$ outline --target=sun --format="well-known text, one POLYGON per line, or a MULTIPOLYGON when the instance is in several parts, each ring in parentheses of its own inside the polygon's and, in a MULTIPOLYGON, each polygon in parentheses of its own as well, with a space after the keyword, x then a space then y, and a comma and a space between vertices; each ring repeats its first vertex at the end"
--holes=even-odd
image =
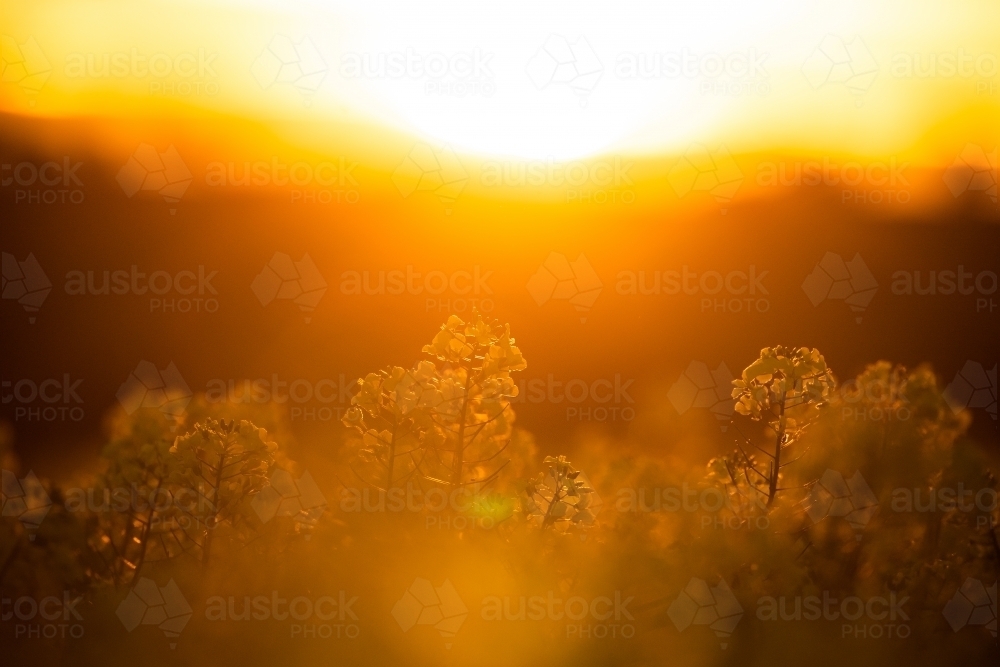
POLYGON ((503 9, 469 12, 454 3, 439 4, 434 11, 405 2, 378 2, 347 10, 349 28, 341 31, 334 66, 335 96, 350 101, 356 110, 428 140, 448 145, 457 151, 490 156, 567 160, 619 149, 651 125, 660 128, 660 142, 679 144, 707 128, 733 100, 705 94, 705 85, 716 73, 699 70, 699 63, 726 57, 732 60, 762 59, 753 45, 795 19, 794 2, 759 3, 751 10, 735 0, 704 7, 668 8, 644 4, 601 9, 585 3, 575 7, 541 7, 536 3, 508 3, 503 9), (622 65, 639 57, 651 61, 688 59, 685 71, 638 72, 622 65))

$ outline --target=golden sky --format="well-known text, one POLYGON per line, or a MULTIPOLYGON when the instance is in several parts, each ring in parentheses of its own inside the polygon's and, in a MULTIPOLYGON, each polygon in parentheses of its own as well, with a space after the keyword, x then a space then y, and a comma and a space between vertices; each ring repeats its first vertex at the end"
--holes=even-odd
POLYGON ((1000 5, 991 1, 772 2, 618 3, 611 9, 592 3, 511 2, 473 9, 468 3, 215 1, 42 1, 2 5, 4 74, 0 109, 7 113, 68 117, 234 117, 264 124, 292 143, 320 150, 342 146, 345 133, 364 144, 357 157, 375 162, 394 137, 445 144, 465 156, 564 160, 611 153, 639 154, 682 153, 691 143, 724 144, 732 154, 767 151, 807 153, 835 151, 878 157, 919 148, 919 160, 932 165, 950 161, 965 140, 995 147, 1000 109, 1000 48, 996 40, 1000 5))

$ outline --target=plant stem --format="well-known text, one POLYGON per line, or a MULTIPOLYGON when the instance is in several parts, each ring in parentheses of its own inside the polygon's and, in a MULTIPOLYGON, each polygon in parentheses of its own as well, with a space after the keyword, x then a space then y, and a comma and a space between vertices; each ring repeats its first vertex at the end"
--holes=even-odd
POLYGON ((783 390, 780 395, 779 407, 778 424, 776 431, 776 436, 775 451, 772 464, 773 466, 769 479, 768 499, 766 505, 769 510, 776 496, 781 457, 781 450, 786 427, 785 420, 785 393, 783 390))
POLYGON ((398 425, 398 416, 394 416, 392 434, 389 446, 389 452, 387 466, 387 478, 386 487, 387 493, 392 487, 396 442, 396 436, 398 425))
POLYGON ((216 470, 216 479, 213 490, 213 507, 214 513, 211 518, 211 525, 206 524, 207 528, 205 541, 202 556, 202 562, 205 569, 207 569, 209 561, 213 536, 213 532, 218 522, 218 514, 219 492, 221 485, 222 477, 225 466, 226 455, 228 451, 228 434, 227 437, 227 446, 223 448, 219 458, 218 466, 216 470))
MULTIPOLYGON (((144 562, 148 546, 148 540, 152 524, 156 517, 156 508, 151 505, 149 515, 141 533, 140 550, 133 573, 132 582, 138 578, 140 570, 144 562)), ((156 493, 162 484, 162 479, 157 478, 157 483, 150 495, 151 499, 156 497, 156 493)))
POLYGON ((456 487, 461 484, 464 462, 464 436, 467 419, 467 413, 469 398, 469 391, 471 384, 473 371, 470 366, 467 370, 467 376, 465 385, 461 411, 455 455, 452 467, 452 485, 456 487))

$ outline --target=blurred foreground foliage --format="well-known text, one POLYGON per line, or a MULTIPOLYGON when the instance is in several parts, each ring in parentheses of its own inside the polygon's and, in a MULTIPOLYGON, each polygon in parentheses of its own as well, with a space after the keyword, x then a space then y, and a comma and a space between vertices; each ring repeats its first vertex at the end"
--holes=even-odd
POLYGON ((995 583, 1000 562, 996 509, 949 501, 938 490, 997 490, 998 451, 968 438, 969 413, 951 409, 931 368, 908 369, 881 360, 841 385, 817 349, 766 347, 734 383, 733 453, 711 457, 706 435, 688 428, 664 403, 649 406, 620 440, 592 434, 555 450, 573 453, 538 458, 540 446, 515 424, 511 401, 519 391, 510 374, 527 368, 508 326, 476 316, 469 323, 451 316, 411 367, 389 366, 359 378, 341 442, 309 448, 321 485, 289 456, 295 444, 285 418, 273 405, 220 403, 194 397, 182 422, 151 408, 109 418, 99 472, 71 487, 27 479, 15 458, 9 431, 0 432, 5 508, 0 530, 0 581, 5 597, 81 594, 92 613, 85 649, 61 643, 46 659, 76 664, 125 664, 136 642, 123 644, 114 609, 142 577, 178 581, 194 608, 194 620, 183 641, 230 646, 218 664, 235 664, 275 650, 314 665, 341 651, 361 665, 391 660, 436 665, 436 655, 394 653, 399 631, 386 611, 416 576, 457 582, 473 615, 476 599, 502 590, 514 597, 554 591, 563 596, 631 596, 636 637, 628 642, 552 642, 560 631, 508 624, 461 631, 476 639, 453 650, 475 664, 656 664, 666 649, 689 664, 775 664, 814 656, 818 645, 831 660, 936 662, 947 656, 972 664, 993 650, 986 632, 953 633, 940 612, 966 579, 995 583), (219 594, 242 596, 275 590, 346 591, 365 596, 365 642, 336 650, 280 641, 280 650, 238 633, 241 626, 198 624, 204 600, 219 594), (803 622, 761 631, 753 614, 763 597, 823 595, 906 598, 910 639, 862 647, 803 622), (692 578, 726 584, 745 613, 723 653, 712 635, 677 634, 669 608, 692 578), (20 509, 43 497, 47 508, 37 526, 25 521, 20 509))

